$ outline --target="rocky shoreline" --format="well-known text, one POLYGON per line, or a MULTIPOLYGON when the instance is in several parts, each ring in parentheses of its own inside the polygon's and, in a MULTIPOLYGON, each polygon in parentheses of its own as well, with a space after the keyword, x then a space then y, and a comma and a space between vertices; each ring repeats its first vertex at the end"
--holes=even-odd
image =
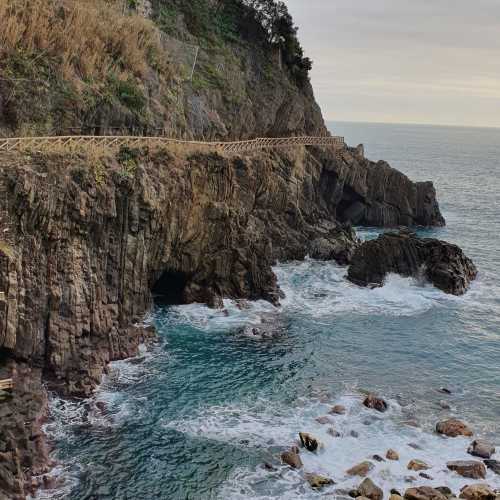
POLYGON ((14 378, 14 397, 1 405, 8 418, 0 422, 4 459, 0 463, 0 486, 14 499, 23 499, 36 485, 30 477, 42 475, 50 466, 39 424, 46 416, 46 390, 42 383, 66 397, 89 397, 99 382, 109 362, 137 355, 139 345, 154 338, 154 330, 133 326, 152 306, 152 293, 166 294, 172 303, 202 302, 218 308, 223 297, 248 300, 263 299, 278 305, 281 293, 272 269, 273 262, 305 259, 306 255, 346 265, 354 258, 359 242, 350 222, 439 225, 443 223, 432 184, 412 183, 407 177, 387 166, 370 163, 359 150, 346 149, 340 156, 329 156, 313 148, 244 156, 158 151, 122 151, 117 155, 11 155, 0 166, 4 195, 0 201, 2 216, 0 251, 0 341, 3 351, 2 374, 14 378), (366 207, 363 218, 349 219, 353 197, 366 207), (11 419, 33 422, 20 433, 11 431, 11 419), (26 386, 39 387, 31 396, 26 386), (26 443, 40 443, 36 451, 26 443))
MULTIPOLYGON (((300 473, 304 481, 314 490, 325 490, 327 496, 344 499, 353 498, 359 500, 384 500, 384 491, 369 477, 376 463, 397 462, 401 460, 398 451, 391 448, 384 453, 367 456, 366 460, 353 466, 347 470, 337 472, 339 479, 344 477, 364 478, 355 489, 339 489, 335 487, 338 481, 306 469, 300 456, 309 453, 321 456, 326 447, 335 447, 335 442, 342 434, 342 429, 336 423, 336 418, 346 415, 347 409, 342 405, 337 405, 331 407, 327 415, 317 416, 316 422, 327 427, 328 442, 322 442, 309 432, 299 432, 298 439, 289 449, 282 452, 279 458, 282 467, 288 467, 300 473)), ((448 486, 413 486, 422 479, 433 481, 433 477, 428 473, 436 464, 430 465, 417 457, 410 460, 406 466, 408 474, 404 481, 412 484, 403 492, 395 488, 390 489, 389 500, 449 500, 459 498, 466 500, 500 500, 500 489, 495 489, 483 482, 467 484, 455 493, 448 486)), ((496 448, 490 442, 475 438, 466 450, 471 456, 470 460, 449 460, 441 465, 447 469, 449 474, 454 474, 474 481, 485 480, 487 470, 500 475, 500 461, 492 458, 496 453, 496 448)), ((468 425, 454 417, 437 422, 434 432, 446 439, 461 437, 471 437, 475 434, 468 425)), ((363 406, 371 411, 383 413, 387 411, 390 405, 381 398, 369 393, 362 401, 363 406)), ((266 463, 263 468, 272 471, 277 470, 273 464, 266 463)), ((408 446, 415 449, 417 453, 421 448, 411 442, 408 446)), ((359 438, 351 433, 352 437, 359 438)))

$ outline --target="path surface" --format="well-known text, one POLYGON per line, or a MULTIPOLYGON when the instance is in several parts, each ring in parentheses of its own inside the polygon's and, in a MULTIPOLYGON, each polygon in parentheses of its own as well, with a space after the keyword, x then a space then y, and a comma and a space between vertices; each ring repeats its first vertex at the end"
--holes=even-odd
POLYGON ((332 137, 328 136, 318 137, 303 136, 299 137, 273 138, 258 138, 253 140, 229 142, 215 142, 185 141, 163 137, 121 136, 53 136, 45 137, 0 138, 0 151, 6 152, 11 151, 39 151, 48 152, 65 148, 69 150, 93 146, 109 148, 173 145, 188 147, 204 147, 226 152, 245 152, 266 149, 302 146, 315 146, 339 149, 343 148, 345 144, 343 137, 332 137))

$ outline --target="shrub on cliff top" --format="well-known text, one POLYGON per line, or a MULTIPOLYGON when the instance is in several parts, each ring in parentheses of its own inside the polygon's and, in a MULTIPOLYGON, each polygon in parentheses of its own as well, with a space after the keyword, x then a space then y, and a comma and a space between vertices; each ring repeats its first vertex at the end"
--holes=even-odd
POLYGON ((85 81, 106 79, 111 71, 125 81, 132 76, 140 78, 144 76, 151 61, 157 64, 162 58, 156 57, 156 53, 162 51, 157 32, 153 23, 137 15, 124 16, 119 3, 112 0, 1 0, 0 5, 0 58, 6 59, 12 55, 21 53, 32 58, 34 64, 39 59, 50 59, 60 70, 66 79, 85 81))

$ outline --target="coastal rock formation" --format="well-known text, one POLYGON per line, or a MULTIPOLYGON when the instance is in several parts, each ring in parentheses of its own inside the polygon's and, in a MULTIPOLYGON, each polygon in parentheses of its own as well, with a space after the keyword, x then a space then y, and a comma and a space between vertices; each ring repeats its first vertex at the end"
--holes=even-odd
POLYGON ((426 238, 418 238, 415 234, 405 231, 385 233, 374 240, 363 243, 355 252, 348 273, 348 279, 355 284, 362 286, 382 286, 388 273, 396 273, 406 277, 424 278, 441 290, 449 294, 460 295, 465 293, 471 282, 477 277, 477 269, 473 263, 458 246, 434 239, 426 238))
POLYGON ((371 500, 383 500, 383 490, 379 487, 370 479, 366 478, 358 487, 357 489, 360 495, 367 498, 371 500))
POLYGON ((374 467, 375 467, 373 463, 369 461, 365 461, 359 464, 358 464, 346 471, 347 474, 351 476, 359 476, 363 477, 367 476, 370 471, 374 469, 374 467))
POLYGON ((317 153, 324 166, 321 185, 325 199, 338 220, 360 225, 385 227, 396 226, 444 226, 445 221, 440 211, 432 182, 414 182, 384 161, 373 162, 365 158, 362 147, 347 148, 333 159, 326 152, 317 153))
POLYGON ((472 485, 468 485, 461 489, 460 498, 468 500, 495 500, 497 497, 496 493, 487 485, 483 484, 476 484, 472 485))
POLYGON ((299 454, 294 451, 295 450, 291 450, 289 451, 283 452, 281 455, 281 459, 282 463, 287 465, 294 469, 301 469, 303 466, 302 461, 299 454))

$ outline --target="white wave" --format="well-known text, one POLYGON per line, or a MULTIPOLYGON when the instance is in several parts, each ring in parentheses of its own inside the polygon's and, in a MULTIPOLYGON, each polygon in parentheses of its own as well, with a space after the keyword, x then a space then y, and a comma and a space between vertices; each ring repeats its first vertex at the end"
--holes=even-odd
MULTIPOLYGON (((237 446, 264 449, 278 469, 272 473, 259 466, 239 467, 223 485, 220 491, 220 498, 249 499, 295 498, 300 499, 315 498, 319 494, 311 490, 302 476, 303 472, 292 471, 278 464, 279 453, 297 442, 299 431, 310 432, 321 440, 325 447, 318 453, 301 452, 305 472, 314 472, 334 479, 337 484, 328 491, 338 488, 347 489, 356 487, 363 479, 347 476, 346 470, 376 454, 384 456, 389 447, 398 450, 400 461, 373 462, 376 466, 369 476, 388 494, 392 487, 404 492, 410 486, 406 479, 410 476, 417 477, 416 485, 447 486, 456 492, 471 481, 446 470, 446 462, 451 460, 472 459, 466 452, 470 440, 464 438, 446 439, 433 433, 431 427, 416 428, 407 424, 405 410, 394 401, 390 402, 391 408, 386 414, 380 414, 362 407, 362 396, 347 394, 341 398, 328 403, 306 400, 291 408, 275 406, 263 400, 251 405, 212 406, 201 410, 195 417, 164 423, 164 426, 191 435, 224 442, 237 446), (406 466, 411 459, 421 459, 432 467, 426 471, 433 479, 418 478, 418 472, 409 471, 406 466), (345 416, 330 416, 327 412, 333 403, 346 405, 347 411, 345 416), (320 425, 315 418, 327 414, 332 422, 328 425, 320 425), (342 436, 334 439, 326 431, 332 425, 342 436), (414 449, 410 444, 417 444, 421 449, 414 449), (358 437, 351 436, 352 431, 356 432, 358 437)), ((500 477, 489 471, 486 481, 493 487, 500 487, 500 477)))

